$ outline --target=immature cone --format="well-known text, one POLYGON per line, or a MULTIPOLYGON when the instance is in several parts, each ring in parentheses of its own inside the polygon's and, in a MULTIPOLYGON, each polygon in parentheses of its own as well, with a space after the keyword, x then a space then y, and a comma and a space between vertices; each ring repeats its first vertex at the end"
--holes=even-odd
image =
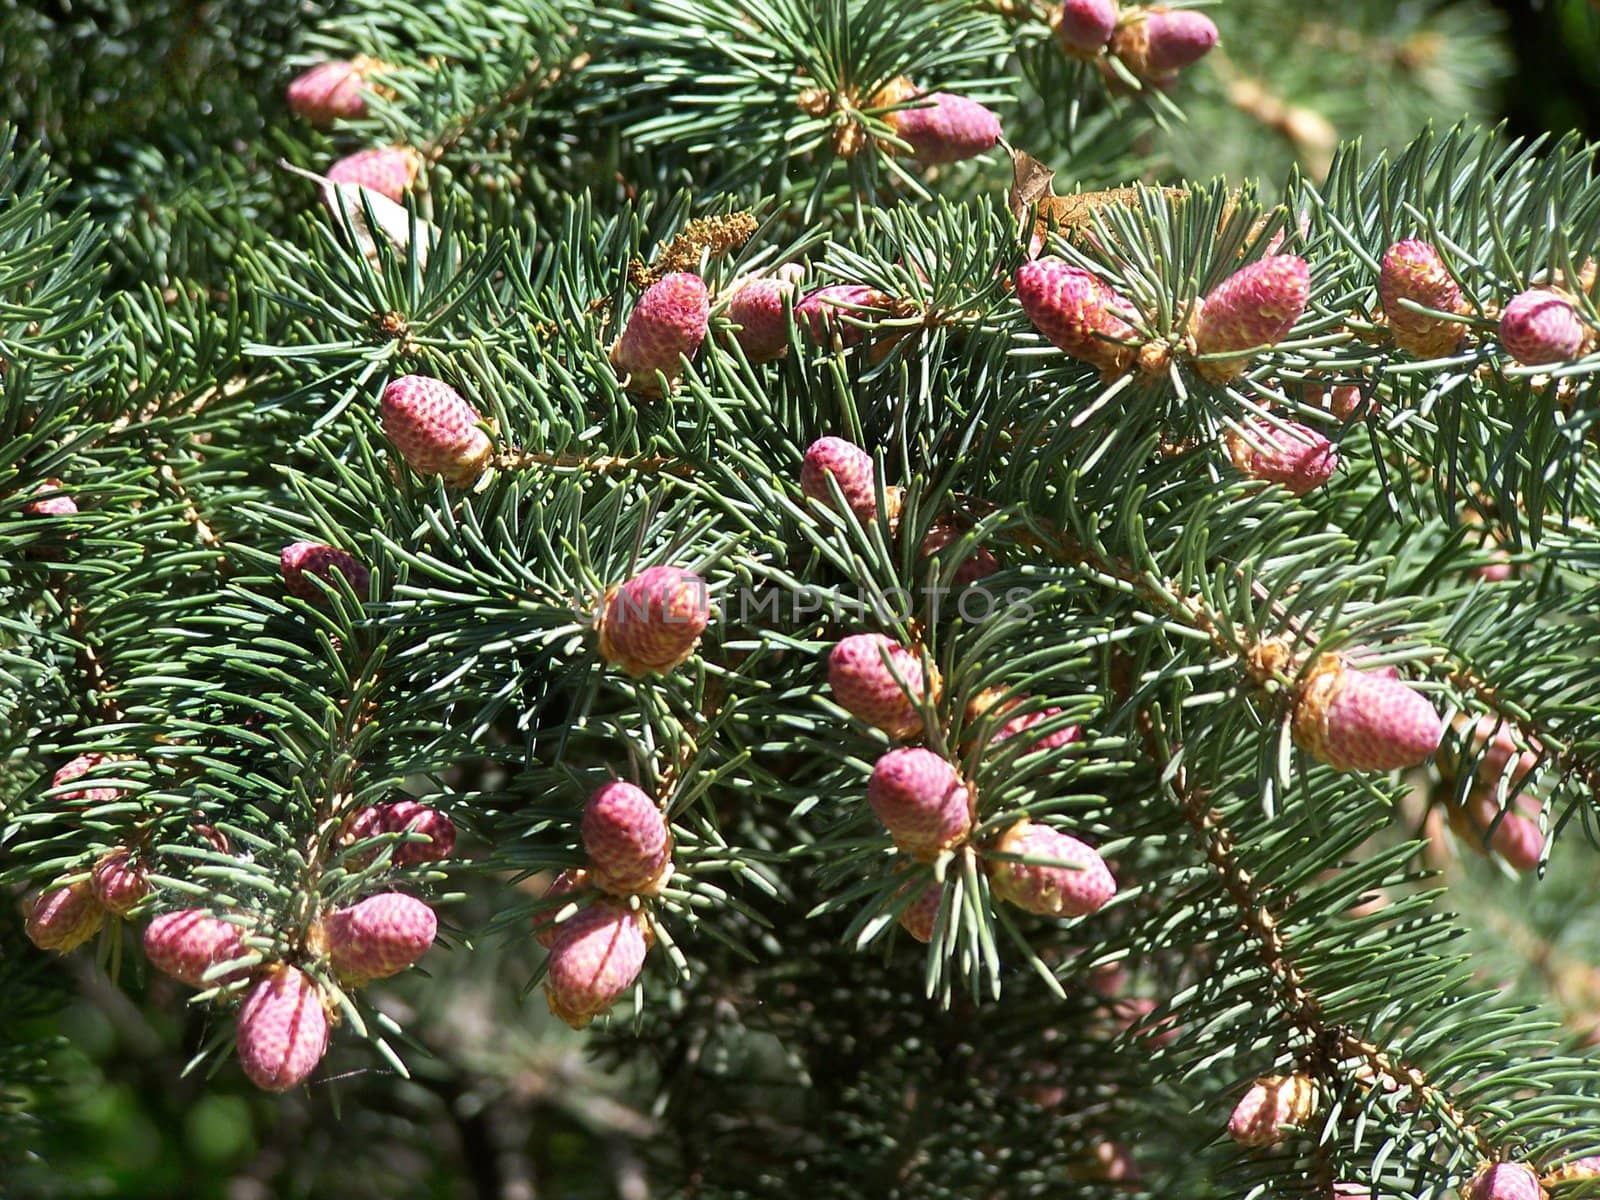
POLYGON ((832 509, 835 502, 828 480, 831 476, 851 511, 863 522, 871 522, 877 513, 874 461, 866 451, 844 439, 828 436, 813 442, 804 455, 800 476, 802 494, 832 509))
POLYGON ((943 757, 923 748, 902 748, 889 751, 879 758, 870 777, 867 791, 869 806, 901 851, 922 861, 933 861, 940 852, 962 842, 970 831, 972 818, 970 794, 954 767, 943 757))
POLYGON ((550 1011, 574 1028, 581 1028, 608 1009, 633 985, 641 970, 647 948, 639 917, 620 905, 601 902, 585 908, 561 926, 550 953, 545 988, 550 1011))
POLYGON ((1489 834, 1489 845, 1516 871, 1525 873, 1537 869, 1543 851, 1544 839, 1536 818, 1540 807, 1537 798, 1525 795, 1517 796, 1502 817, 1498 801, 1492 791, 1478 790, 1468 794, 1465 803, 1465 814, 1479 834, 1489 834))
POLYGON ((150 891, 144 871, 126 848, 117 848, 103 855, 92 870, 91 885, 98 902, 110 913, 119 917, 126 916, 150 891))
POLYGON ((794 309, 795 315, 813 339, 820 341, 836 336, 842 346, 849 347, 860 343, 866 332, 857 322, 869 321, 874 317, 894 312, 894 299, 880 290, 866 285, 840 284, 822 287, 806 295, 794 309))
POLYGON ((1237 469, 1255 479, 1279 484, 1295 496, 1302 496, 1327 482, 1337 468, 1339 460, 1328 439, 1316 431, 1295 422, 1273 423, 1252 419, 1242 431, 1230 431, 1225 439, 1229 455, 1237 469))
POLYGON ((1341 770, 1386 771, 1417 765, 1438 749, 1445 729, 1437 713, 1424 697, 1385 672, 1359 670, 1346 665, 1335 655, 1323 654, 1303 683, 1294 711, 1292 730, 1295 743, 1324 763, 1341 770))
POLYGON ((478 480, 494 452, 490 437, 481 427, 482 418, 456 390, 438 379, 410 374, 392 381, 384 390, 380 405, 383 432, 412 469, 422 475, 440 475, 452 486, 465 487, 478 480))
MULTIPOLYGON (((1199 356, 1257 350, 1279 342, 1289 333, 1309 302, 1310 274, 1308 262, 1295 255, 1275 255, 1250 264, 1227 278, 1207 295, 1197 317, 1193 336, 1195 352, 1199 356)), ((1208 379, 1223 383, 1243 373, 1251 358, 1247 355, 1197 362, 1197 370, 1208 379)))
POLYGON ((654 398, 662 394, 656 375, 662 373, 671 384, 681 374, 680 357, 693 357, 705 336, 709 313, 709 298, 705 283, 693 273, 677 272, 664 277, 644 291, 609 356, 616 371, 628 377, 628 388, 636 394, 654 398))
POLYGON ((1062 7, 1052 17, 1052 28, 1063 49, 1072 54, 1083 57, 1092 57, 1108 44, 1117 27, 1118 11, 1116 0, 1064 0, 1062 7))
POLYGON ((925 944, 932 941, 943 894, 943 886, 936 882, 929 882, 922 889, 918 897, 897 915, 897 922, 912 938, 925 944))
POLYGON ((1314 1081, 1309 1076, 1295 1074, 1262 1078, 1256 1081, 1235 1108, 1229 1120, 1228 1131, 1235 1142, 1244 1147, 1265 1147, 1283 1142, 1288 1127, 1303 1128, 1314 1114, 1316 1098, 1314 1081))
POLYGON ((786 300, 792 304, 798 297, 798 283, 803 271, 796 263, 788 268, 781 268, 773 275, 750 279, 735 291, 727 306, 727 318, 739 327, 734 336, 750 363, 762 363, 784 356, 788 347, 788 324, 785 308, 786 300))
POLYGON ((1385 253, 1380 267, 1379 290, 1381 305, 1396 345, 1415 357, 1427 359, 1452 355, 1460 346, 1467 330, 1461 323, 1419 313, 1405 307, 1402 301, 1410 301, 1427 308, 1450 313, 1465 314, 1470 308, 1435 248, 1425 241, 1410 239, 1394 243, 1385 253))
MULTIPOLYGON (((962 589, 999 571, 1001 565, 992 552, 980 544, 966 554, 955 571, 953 582, 955 589, 962 589)), ((925 558, 935 556, 963 538, 968 531, 961 521, 949 515, 937 517, 930 526, 919 549, 919 556, 925 558)))
POLYGON ((293 966, 279 965, 251 987, 239 1011, 237 1023, 237 1053, 245 1074, 257 1087, 270 1092, 285 1092, 302 1082, 313 1071, 327 1050, 329 1025, 316 982, 293 966))
POLYGON ((1058 707, 1047 707, 1008 718, 990 737, 990 745, 1002 743, 1014 737, 1023 736, 1024 741, 1030 743, 1025 753, 1031 753, 1059 748, 1077 741, 1081 736, 1081 728, 1075 724, 1062 727, 1041 736, 1030 733, 1035 727, 1060 715, 1063 710, 1058 707))
POLYGON ((324 923, 330 958, 337 973, 355 984, 392 976, 414 965, 430 949, 437 932, 437 918, 429 905, 413 897, 393 892, 372 896, 355 905, 335 910, 324 923))
POLYGON ((395 846, 391 860, 396 866, 445 860, 452 854, 456 839, 456 829, 450 818, 439 810, 413 800, 401 800, 381 806, 383 822, 382 832, 426 835, 428 841, 406 841, 395 846))
POLYGON ((836 644, 830 653, 828 665, 829 684, 835 701, 858 719, 898 738, 911 738, 922 731, 922 718, 915 704, 925 698, 937 703, 942 684, 936 669, 930 679, 925 679, 919 655, 881 634, 850 635, 836 644))
POLYGON ((317 64, 298 75, 287 87, 286 97, 290 110, 313 125, 324 128, 339 119, 355 119, 364 116, 367 108, 363 89, 363 72, 356 62, 331 61, 317 64))
POLYGON ((366 595, 371 574, 362 563, 346 551, 321 543, 301 541, 283 547, 280 553, 280 565, 286 591, 291 595, 313 602, 324 600, 324 594, 312 578, 334 587, 334 572, 339 572, 348 580, 354 592, 359 596, 366 595))
POLYGON ((39 948, 65 954, 91 939, 99 930, 106 914, 89 882, 81 881, 70 885, 54 884, 35 899, 27 915, 25 931, 29 939, 39 948))
POLYGON ((1107 374, 1120 374, 1129 368, 1136 352, 1137 331, 1117 313, 1132 314, 1132 305, 1096 277, 1051 255, 1027 262, 1016 272, 1015 285, 1018 301, 1034 327, 1056 347, 1071 356, 1094 365, 1107 374))
POLYGON ((368 188, 397 203, 402 201, 415 182, 423 164, 422 156, 408 147, 389 146, 369 148, 341 158, 329 167, 325 176, 330 182, 368 188))
POLYGON ((1541 1186, 1538 1175, 1527 1164, 1502 1162, 1482 1166, 1464 1191, 1462 1200, 1544 1200, 1546 1194, 1541 1186))
POLYGON ((1088 845, 1053 828, 1023 819, 1010 827, 994 847, 998 853, 1048 861, 1049 865, 995 859, 990 862, 991 886, 996 896, 1032 914, 1074 918, 1095 913, 1112 899, 1116 891, 1115 881, 1103 858, 1088 845))
MULTIPOLYGON (((553 903, 533 915, 532 924, 536 939, 540 945, 547 949, 552 948, 558 936, 565 928, 565 923, 557 924, 556 917, 567 905, 553 903)), ((544 901, 550 901, 579 892, 587 888, 590 882, 587 871, 580 868, 570 868, 559 873, 544 894, 544 901)))
POLYGON ((163 973, 196 988, 222 985, 240 977, 243 969, 231 971, 221 978, 207 981, 205 977, 207 971, 218 964, 240 958, 246 953, 239 927, 197 909, 185 909, 165 913, 153 919, 144 932, 143 945, 150 964, 163 973))
POLYGON ((917 99, 918 106, 900 109, 885 114, 884 119, 897 136, 911 147, 911 156, 926 165, 945 164, 964 160, 986 152, 997 143, 1003 131, 998 117, 984 105, 961 96, 944 92, 937 92, 917 99))
POLYGON ((709 622, 710 612, 706 583, 698 574, 675 566, 653 566, 607 592, 597 624, 600 658, 634 677, 667 672, 687 659, 693 652, 709 622))
POLYGON ((1563 296, 1550 290, 1531 290, 1519 294, 1506 305, 1500 317, 1499 334, 1502 347, 1518 362, 1525 365, 1538 365, 1565 362, 1583 356, 1591 342, 1591 335, 1574 306, 1563 296))
POLYGON ((579 831, 589 861, 592 882, 604 890, 620 894, 647 892, 660 881, 671 861, 670 835, 666 818, 654 799, 641 789, 626 781, 614 780, 599 787, 586 801, 579 831))
POLYGON ((1333 415, 1342 420, 1348 420, 1357 415, 1366 413, 1375 407, 1375 397, 1367 397, 1359 385, 1348 384, 1333 386, 1329 398, 1329 408, 1333 415))
MULTIPOLYGON (((100 764, 111 761, 110 756, 95 752, 90 752, 75 757, 58 769, 52 777, 52 787, 60 787, 86 774, 100 764)), ((93 804, 115 801, 122 793, 120 788, 100 786, 62 793, 56 798, 63 803, 83 801, 93 804)))
POLYGON ((60 479, 48 478, 34 492, 41 498, 25 501, 22 507, 23 515, 38 516, 68 516, 78 513, 79 509, 73 498, 63 490, 65 486, 60 479))
POLYGON ((1149 9, 1118 27, 1112 39, 1110 49, 1137 77, 1162 85, 1168 84, 1176 78, 1177 72, 1202 58, 1217 44, 1219 34, 1215 24, 1203 14, 1189 10, 1173 11, 1158 7, 1149 9))
POLYGON ((1458 776, 1466 765, 1469 754, 1475 756, 1474 775, 1477 790, 1495 791, 1503 778, 1508 777, 1508 786, 1514 789, 1524 785, 1538 766, 1542 745, 1536 739, 1526 742, 1514 725, 1493 714, 1485 714, 1469 724, 1465 717, 1457 717, 1452 727, 1464 735, 1461 740, 1471 749, 1466 753, 1448 744, 1440 753, 1440 769, 1449 776, 1458 776))

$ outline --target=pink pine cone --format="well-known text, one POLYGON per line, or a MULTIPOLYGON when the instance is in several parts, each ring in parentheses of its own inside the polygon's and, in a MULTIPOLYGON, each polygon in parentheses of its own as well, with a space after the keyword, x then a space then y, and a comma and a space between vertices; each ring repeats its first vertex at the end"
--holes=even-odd
POLYGON ((1207 15, 1191 10, 1170 11, 1153 7, 1146 16, 1147 38, 1146 60, 1150 71, 1159 74, 1177 71, 1195 63, 1214 48, 1219 37, 1217 28, 1207 15))
POLYGON ((308 1078, 327 1050, 329 1027, 320 992, 313 980, 293 966, 279 966, 252 986, 239 1011, 237 1025, 237 1053, 245 1074, 257 1087, 270 1092, 285 1092, 308 1078))
POLYGON ((1483 1166, 1462 1193, 1464 1200, 1544 1200, 1545 1193, 1540 1184, 1538 1175, 1528 1166, 1522 1163, 1500 1162, 1483 1166))
POLYGON ((878 289, 865 285, 840 284, 822 287, 806 295, 795 308, 795 315, 815 340, 821 341, 836 335, 841 345, 848 347, 859 343, 866 333, 858 322, 869 322, 873 317, 893 313, 894 299, 878 289))
POLYGON ((1427 308, 1450 313, 1464 313, 1469 309, 1459 287, 1447 270, 1436 249, 1428 243, 1417 239, 1407 239, 1388 247, 1381 263, 1379 281, 1380 301, 1396 344, 1415 357, 1427 359, 1447 356, 1456 352, 1465 336, 1465 326, 1460 323, 1426 315, 1406 308, 1402 302, 1410 301, 1427 308))
POLYGON ((1289 1127, 1303 1128, 1315 1111, 1315 1085, 1309 1077, 1297 1074, 1284 1077, 1270 1077, 1257 1080, 1238 1103, 1229 1119, 1228 1132, 1237 1144, 1247 1147, 1267 1147, 1283 1142, 1289 1127))
POLYGON ((1048 256, 1025 263, 1016 273, 1015 284, 1017 299, 1034 327, 1062 352, 1098 367, 1103 373, 1118 374, 1130 367, 1136 347, 1137 331, 1117 313, 1132 314, 1132 305, 1096 277, 1056 257, 1048 256))
POLYGON ((380 405, 383 432, 409 466, 420 475, 440 475, 452 486, 465 487, 476 481, 488 464, 494 450, 490 437, 481 427, 481 416, 456 390, 438 379, 410 374, 390 382, 384 390, 380 405))
POLYGON ((429 905, 413 897, 393 892, 373 896, 355 905, 337 910, 326 919, 325 926, 332 965, 340 975, 359 983, 392 976, 414 965, 431 947, 437 932, 437 918, 429 905))
MULTIPOLYGON (((992 552, 980 543, 962 559, 954 574, 953 584, 956 589, 961 589, 990 576, 1000 570, 1000 564, 992 552)), ((925 558, 938 555, 948 547, 962 539, 968 531, 961 521, 949 516, 941 516, 932 523, 920 547, 920 556, 925 558)))
MULTIPOLYGON (((998 744, 1020 735, 1025 735, 1042 723, 1051 721, 1064 711, 1058 707, 1047 707, 1008 718, 990 737, 990 745, 998 744)), ((1031 753, 1059 748, 1077 741, 1081 736, 1081 728, 1076 725, 1069 725, 1040 736, 1024 736, 1024 740, 1031 743, 1024 753, 1031 753)))
POLYGON ((805 453, 800 475, 800 486, 804 495, 830 508, 834 505, 833 492, 827 480, 831 476, 852 512, 863 522, 874 520, 877 511, 874 461, 866 451, 844 439, 828 436, 814 441, 805 453))
POLYGON ((650 568, 608 591, 597 623, 600 658, 637 678, 650 673, 665 673, 690 657, 709 623, 710 610, 706 581, 695 573, 676 566, 659 565, 650 568))
POLYGON ((1536 869, 1541 857, 1545 840, 1537 821, 1540 805, 1536 798, 1524 795, 1516 797, 1503 816, 1493 791, 1477 790, 1467 796, 1466 809, 1468 817, 1479 831, 1489 835, 1489 845, 1516 871, 1525 873, 1536 869))
POLYGON ((586 801, 581 822, 581 837, 589 862, 594 883, 613 893, 634 893, 648 891, 662 876, 671 860, 670 836, 666 818, 652 797, 631 783, 614 779, 598 788, 586 801))
POLYGON ((655 397, 661 394, 656 372, 665 375, 670 384, 681 372, 680 357, 693 357, 705 336, 709 315, 709 295, 703 279, 691 273, 680 272, 667 275, 644 291, 611 352, 611 361, 617 371, 629 377, 628 388, 642 395, 655 397))
POLYGON ((922 732, 922 718, 912 698, 937 700, 941 686, 935 670, 932 681, 925 680, 920 657, 882 634, 859 634, 844 638, 831 650, 827 670, 834 701, 858 719, 899 738, 908 738, 922 732), (896 678, 897 674, 909 690, 903 690, 896 678))
POLYGON ((73 497, 63 490, 65 486, 60 479, 48 478, 33 493, 41 498, 25 501, 21 509, 25 515, 36 516, 68 516, 77 514, 79 509, 73 497))
MULTIPOLYGON (((90 752, 75 757, 58 769, 52 777, 52 787, 59 787, 83 776, 101 764, 112 761, 110 755, 94 752, 90 752)), ((115 787, 98 786, 61 793, 57 798, 60 803, 83 802, 94 804, 116 801, 123 791, 115 787)))
MULTIPOLYGON (((1474 772, 1478 787, 1487 790, 1495 790, 1503 778, 1509 776, 1509 787, 1516 788, 1524 786, 1539 763, 1542 744, 1535 740, 1526 742, 1515 726, 1493 714, 1485 714, 1475 721, 1464 739, 1473 754, 1477 755, 1474 772)), ((1465 755, 1451 747, 1443 754, 1440 766, 1457 775, 1466 764, 1465 755)), ((1462 729, 1465 723, 1458 717, 1455 728, 1462 729)))
POLYGON ((913 939, 925 944, 931 942, 936 928, 938 912, 941 906, 944 888, 938 882, 929 882, 922 889, 916 898, 897 915, 897 922, 913 939))
POLYGON ((1387 673, 1358 670, 1344 665, 1335 655, 1324 655, 1303 683, 1293 718, 1293 735, 1297 744, 1317 759, 1340 770, 1389 771, 1417 765, 1438 750, 1445 727, 1427 699, 1387 673))
POLYGON ((1252 478, 1279 484, 1295 496, 1302 496, 1327 482, 1337 468, 1339 460, 1328 439, 1316 431, 1295 422, 1270 423, 1262 420, 1251 420, 1243 431, 1230 432, 1227 438, 1227 448, 1235 467, 1252 478))
POLYGON ((324 600, 324 594, 311 579, 316 579, 335 587, 334 572, 342 573, 358 596, 364 596, 368 589, 370 573, 362 563, 346 551, 321 543, 301 541, 283 547, 280 553, 280 566, 286 590, 290 595, 313 602, 324 600))
POLYGON ((91 884, 96 898, 107 911, 119 917, 125 916, 150 892, 144 869, 134 860, 127 849, 120 848, 108 852, 96 863, 91 875, 91 884))
POLYGON ((300 74, 287 86, 286 97, 290 110, 316 127, 325 127, 340 119, 355 119, 366 115, 366 101, 362 90, 363 74, 355 63, 346 61, 331 61, 316 64, 300 74))
POLYGON ((1510 301, 1502 312, 1499 325, 1500 340, 1507 354, 1523 365, 1542 365, 1569 361, 1582 356, 1590 339, 1590 333, 1572 303, 1559 293, 1547 290, 1532 290, 1521 293, 1510 301))
POLYGON ((1102 857, 1085 843, 1048 826, 1023 819, 1009 828, 994 848, 1000 853, 1044 860, 1057 866, 994 859, 991 864, 992 889, 997 897, 1036 915, 1074 917, 1092 915, 1115 896, 1116 882, 1102 857))
POLYGON ((798 299, 798 280, 803 271, 796 263, 771 275, 753 278, 737 288, 728 304, 727 316, 738 328, 734 335, 750 363, 762 363, 784 356, 788 347, 788 323, 785 307, 786 300, 792 303, 798 299))
POLYGON ((1176 82, 1179 71, 1199 60, 1215 46, 1218 40, 1218 32, 1213 22, 1202 14, 1186 10, 1174 11, 1155 6, 1122 22, 1113 34, 1110 49, 1135 76, 1163 89, 1170 87, 1176 82))
POLYGON ((1329 400, 1329 408, 1333 415, 1343 421, 1370 411, 1376 407, 1376 397, 1365 396, 1360 385, 1337 385, 1332 389, 1329 400))
POLYGON ((550 1011, 575 1028, 580 1028, 611 1007, 632 986, 640 973, 647 948, 639 917, 621 906, 598 902, 581 911, 560 927, 550 954, 545 985, 550 1011))
MULTIPOLYGON (((1308 263, 1298 256, 1278 255, 1252 262, 1220 283, 1205 298, 1196 321, 1194 340, 1196 355, 1231 354, 1270 346, 1288 335, 1306 308, 1310 293, 1310 271, 1308 263)), ((1208 378, 1222 383, 1243 373, 1249 362, 1249 354, 1238 357, 1197 362, 1197 369, 1208 378)))
POLYGON ((25 933, 38 948, 65 954, 93 938, 103 923, 105 913, 89 882, 82 881, 65 886, 58 881, 37 897, 26 915, 25 933))
POLYGON ((382 832, 425 835, 429 841, 406 841, 395 845, 391 861, 397 866, 439 861, 449 858, 455 846, 456 830, 449 816, 432 807, 410 799, 393 802, 382 806, 382 832))
MULTIPOLYGON (((559 934, 566 928, 565 923, 557 923, 556 917, 566 906, 570 900, 561 903, 549 903, 533 915, 532 924, 536 939, 540 945, 547 949, 552 948, 559 934)), ((544 894, 543 901, 552 902, 562 897, 570 897, 588 887, 589 883, 588 872, 580 868, 571 868, 558 874, 544 894)))
POLYGON ((405 147, 390 146, 369 148, 341 158, 327 169, 326 178, 332 182, 368 188, 399 204, 411 189, 420 171, 423 160, 417 152, 405 147))
POLYGON ((239 927, 198 909, 185 909, 165 913, 153 919, 142 936, 145 953, 152 966, 175 979, 198 988, 218 986, 241 977, 245 968, 237 968, 216 979, 206 980, 206 972, 218 964, 241 958, 246 953, 239 927))
POLYGON ((879 758, 870 777, 867 790, 869 806, 902 852, 924 861, 932 861, 940 852, 963 841, 971 828, 972 818, 969 793, 954 767, 943 757, 923 748, 902 748, 889 751, 879 758))
POLYGON ((1118 17, 1116 0, 1065 0, 1054 20, 1054 32, 1062 47, 1070 53, 1096 54, 1109 42, 1116 28, 1118 17))
POLYGON ((997 143, 1002 133, 999 117, 982 104, 955 94, 939 92, 917 99, 918 106, 896 110, 885 116, 898 137, 911 146, 911 156, 926 165, 946 164, 964 160, 986 152, 997 143))

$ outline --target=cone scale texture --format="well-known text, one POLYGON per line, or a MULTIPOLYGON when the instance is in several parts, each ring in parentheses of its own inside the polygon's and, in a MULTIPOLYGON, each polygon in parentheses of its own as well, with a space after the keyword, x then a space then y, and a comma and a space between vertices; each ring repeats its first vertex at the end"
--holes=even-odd
POLYGON ((1342 663, 1335 655, 1324 655, 1304 681, 1294 712, 1292 729, 1295 743, 1321 761, 1340 770, 1387 771, 1418 765, 1438 749, 1444 733, 1442 722, 1429 701, 1402 682, 1382 672, 1357 670, 1342 663))
POLYGON ((1316 1086, 1308 1076, 1296 1075, 1264 1078, 1254 1083, 1234 1109, 1228 1124, 1229 1135, 1238 1145, 1255 1148, 1267 1147, 1283 1142, 1290 1127, 1303 1128, 1315 1111, 1316 1086))
POLYGON ((964 841, 972 824, 970 795, 953 766, 944 758, 923 748, 904 748, 889 751, 877 761, 868 783, 868 804, 902 852, 924 861, 932 861, 940 852, 964 841))
POLYGON ((1075 917, 1091 915, 1114 897, 1117 884, 1102 857, 1088 845, 1051 827, 1023 819, 1009 828, 994 848, 999 853, 1046 861, 1038 864, 998 859, 991 860, 991 884, 997 896, 1026 911, 1042 916, 1075 917))
POLYGON ((159 971, 196 988, 218 986, 241 977, 238 970, 230 971, 225 977, 206 981, 206 972, 216 965, 243 957, 245 950, 239 927, 198 909, 184 909, 161 914, 150 922, 143 936, 143 945, 150 964, 159 971))
POLYGON ((599 787, 586 802, 580 824, 581 840, 589 860, 592 883, 613 893, 635 893, 648 891, 661 879, 671 860, 670 834, 664 814, 651 796, 631 783, 615 780, 599 787))
POLYGON ((1391 245, 1382 258, 1379 280, 1380 302, 1396 344, 1415 357, 1426 359, 1448 356, 1458 351, 1466 332, 1463 324, 1420 313, 1406 307, 1405 300, 1426 308, 1449 313, 1466 313, 1469 308, 1459 287, 1446 268, 1436 249, 1424 241, 1409 239, 1391 245))
POLYGON ((336 910, 324 921, 331 962, 340 975, 357 983, 393 976, 415 964, 430 949, 437 932, 437 919, 431 907, 414 897, 392 892, 369 897, 355 905, 336 910))
POLYGON ((899 738, 911 738, 922 731, 922 719, 915 702, 926 696, 936 701, 940 690, 936 671, 931 681, 925 679, 920 657, 882 634, 858 634, 843 639, 831 650, 828 663, 829 684, 835 701, 858 719, 899 738))
POLYGON ((237 1054, 245 1074, 257 1087, 270 1092, 286 1092, 306 1079, 322 1059, 328 1044, 329 1025, 319 990, 313 980, 293 966, 279 966, 251 987, 239 1011, 237 1026, 237 1054))
POLYGON ((439 475, 452 486, 465 487, 476 481, 488 464, 494 450, 490 437, 481 427, 481 417, 456 390, 438 379, 408 374, 389 383, 383 393, 380 405, 383 432, 411 469, 424 476, 439 475))
MULTIPOLYGON (((1197 356, 1219 355, 1265 348, 1287 337, 1306 308, 1310 293, 1310 266, 1299 256, 1277 255, 1249 264, 1217 285, 1204 299, 1195 322, 1193 338, 1197 356)), ((1243 373, 1249 364, 1250 355, 1197 361, 1198 372, 1215 382, 1224 382, 1243 373)))
POLYGON ((560 927, 550 953, 545 986, 550 1011, 575 1028, 580 1028, 613 1006, 633 984, 641 971, 647 948, 639 917, 619 905, 598 902, 578 913, 560 927))
POLYGON ((597 624, 600 658, 634 677, 670 671, 691 656, 710 621, 710 607, 705 579, 679 566, 653 566, 607 592, 597 624))
POLYGON ((1119 313, 1132 314, 1132 306, 1095 276, 1058 258, 1048 256, 1027 262, 1016 272, 1015 285, 1018 302, 1037 330, 1062 352, 1099 368, 1103 373, 1118 374, 1129 368, 1136 351, 1137 332, 1119 313))
POLYGON ((103 924, 105 911, 88 882, 82 881, 68 885, 57 882, 35 899, 28 912, 25 925, 26 936, 39 948, 65 954, 93 938, 103 924))

